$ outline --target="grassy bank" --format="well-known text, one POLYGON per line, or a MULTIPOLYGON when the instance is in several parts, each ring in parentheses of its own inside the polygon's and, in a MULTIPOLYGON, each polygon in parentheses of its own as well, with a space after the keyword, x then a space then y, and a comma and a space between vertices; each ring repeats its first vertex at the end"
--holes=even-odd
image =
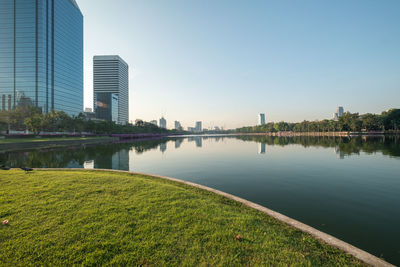
POLYGON ((41 264, 66 265, 77 264, 90 265, 113 264, 138 265, 242 265, 360 265, 359 261, 350 256, 264 214, 218 195, 177 183, 146 176, 119 173, 88 171, 36 171, 29 173, 14 171, 0 171, 0 220, 10 220, 7 226, 0 226, 0 263, 7 266, 16 265, 41 264), (243 238, 234 239, 239 233, 243 238))

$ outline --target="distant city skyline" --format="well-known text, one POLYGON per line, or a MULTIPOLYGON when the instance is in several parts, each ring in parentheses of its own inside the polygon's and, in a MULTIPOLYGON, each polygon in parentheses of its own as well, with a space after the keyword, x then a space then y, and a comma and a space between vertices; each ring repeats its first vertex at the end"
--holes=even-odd
POLYGON ((367 0, 321 2, 317 0, 304 2, 280 1, 255 1, 251 3, 235 1, 193 1, 171 0, 167 2, 122 0, 114 1, 98 0, 95 5, 90 0, 77 0, 85 19, 85 107, 92 107, 92 74, 91 58, 96 54, 118 54, 130 63, 130 121, 137 119, 149 121, 164 115, 168 122, 168 128, 173 128, 176 119, 184 126, 192 125, 193 121, 202 120, 205 129, 216 125, 231 128, 257 124, 256 114, 261 110, 268 114, 268 121, 291 121, 331 119, 333 110, 339 105, 346 107, 346 111, 364 113, 379 113, 384 110, 397 107, 400 96, 400 19, 398 15, 400 1, 394 0, 381 1, 367 0))

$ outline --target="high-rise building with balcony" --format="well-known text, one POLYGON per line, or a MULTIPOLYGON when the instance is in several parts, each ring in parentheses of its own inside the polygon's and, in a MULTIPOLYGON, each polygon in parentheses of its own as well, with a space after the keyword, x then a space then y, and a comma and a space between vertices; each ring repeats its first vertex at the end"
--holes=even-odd
POLYGON ((98 119, 113 121, 119 124, 127 124, 129 121, 129 68, 127 63, 123 59, 116 55, 112 55, 108 56, 94 56, 94 84, 93 82, 94 89, 94 110, 98 119))
POLYGON ((51 110, 64 111, 71 116, 83 112, 83 16, 75 0, 0 0, 0 110, 11 110, 17 107, 30 105, 38 107, 45 113, 51 110))

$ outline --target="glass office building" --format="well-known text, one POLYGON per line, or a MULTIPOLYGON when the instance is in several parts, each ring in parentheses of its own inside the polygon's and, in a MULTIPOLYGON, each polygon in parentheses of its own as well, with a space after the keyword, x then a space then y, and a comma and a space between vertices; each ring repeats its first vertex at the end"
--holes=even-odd
POLYGON ((18 106, 33 105, 41 108, 44 113, 48 113, 51 109, 64 111, 71 115, 75 115, 83 111, 83 17, 75 0, 0 0, 0 110, 11 110, 18 106))
POLYGON ((96 118, 109 121, 113 121, 117 123, 118 123, 119 100, 119 98, 118 94, 112 93, 96 93, 94 96, 94 101, 96 108, 96 118))

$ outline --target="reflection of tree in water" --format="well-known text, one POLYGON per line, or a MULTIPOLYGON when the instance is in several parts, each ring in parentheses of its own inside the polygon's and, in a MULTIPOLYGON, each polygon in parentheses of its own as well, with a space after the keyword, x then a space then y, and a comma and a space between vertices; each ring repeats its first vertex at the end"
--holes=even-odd
POLYGON ((264 136, 237 136, 238 139, 245 141, 252 141, 272 145, 287 146, 285 145, 296 144, 301 145, 304 147, 322 147, 327 148, 332 147, 341 152, 345 155, 360 154, 360 152, 364 152, 370 154, 377 152, 381 152, 383 155, 387 155, 395 157, 400 157, 400 144, 398 136, 374 137, 331 137, 327 136, 319 137, 310 137, 306 136, 286 137, 264 136))
MULTIPOLYGON (((50 149, 42 149, 23 152, 9 152, 0 154, 0 164, 4 164, 12 167, 20 167, 24 166, 33 167, 62 168, 77 168, 82 167, 85 162, 94 161, 94 167, 98 168, 121 169, 129 169, 129 153, 133 150, 138 154, 151 150, 161 148, 165 151, 167 142, 175 142, 175 147, 179 147, 183 140, 182 138, 165 138, 161 139, 142 140, 134 142, 99 145, 90 145, 66 148, 50 149)), ((358 154, 361 152, 370 153, 380 152, 384 155, 396 157, 400 157, 400 143, 398 137, 361 137, 347 138, 337 137, 281 137, 259 136, 236 136, 224 138, 236 138, 245 141, 253 141, 263 144, 284 146, 292 144, 297 144, 307 147, 318 147, 333 148, 340 158, 346 155, 358 154)), ((199 137, 191 139, 199 145, 198 140, 209 139, 217 141, 223 140, 223 137, 199 137)), ((260 154, 266 150, 261 147, 260 154)))
POLYGON ((86 162, 94 160, 96 168, 119 168, 124 165, 123 169, 127 169, 129 158, 129 151, 133 149, 139 154, 152 149, 156 149, 160 144, 164 144, 171 139, 155 139, 137 142, 125 143, 119 143, 100 145, 89 145, 66 148, 46 149, 41 149, 22 152, 8 152, 0 154, 0 164, 4 164, 13 167, 20 167, 25 166, 34 167, 57 168, 64 168, 83 167, 84 162, 86 162))

